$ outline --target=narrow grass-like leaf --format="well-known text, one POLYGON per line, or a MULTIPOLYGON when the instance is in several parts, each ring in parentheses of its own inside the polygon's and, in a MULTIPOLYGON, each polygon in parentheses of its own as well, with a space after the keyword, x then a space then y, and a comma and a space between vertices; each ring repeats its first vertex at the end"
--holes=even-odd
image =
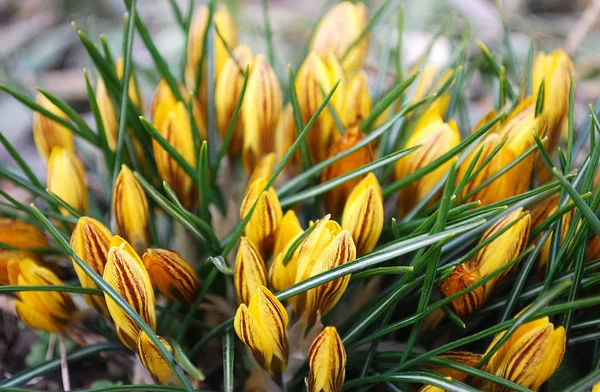
MULTIPOLYGON (((288 78, 290 97, 290 103, 292 106, 295 126, 298 137, 304 128, 301 110, 299 104, 298 96, 295 85, 295 76, 291 64, 288 67, 288 78)), ((304 170, 306 170, 313 165, 311 165, 311 161, 308 144, 306 139, 300 144, 300 150, 302 158, 303 166, 304 170)))
POLYGON ((535 117, 537 117, 542 113, 544 109, 545 93, 545 78, 542 78, 542 80, 539 87, 538 94, 536 98, 535 115, 535 117))
MULTIPOLYGON (((482 52, 484 57, 492 68, 495 73, 498 78, 501 73, 501 66, 495 59, 492 54, 482 41, 477 41, 477 44, 482 52)), ((509 99, 514 102, 516 97, 513 89, 511 84, 507 82, 505 85, 506 92, 509 99)))
POLYGON ((43 189, 45 188, 39 180, 33 171, 18 152, 6 138, 3 132, 0 132, 0 141, 6 150, 16 163, 25 175, 32 185, 38 188, 43 189))
POLYGON ((0 286, 0 293, 4 293, 27 292, 31 291, 38 292, 54 292, 75 293, 79 294, 100 295, 104 295, 103 291, 98 289, 86 288, 76 286, 58 285, 44 285, 38 286, 16 285, 14 286, 8 285, 6 286, 0 286))
POLYGON ((588 221, 591 227, 596 234, 600 236, 600 220, 574 187, 558 170, 556 167, 552 171, 554 175, 557 179, 562 187, 567 192, 582 214, 588 221))
POLYGON ((234 334, 233 330, 229 330, 224 334, 223 341, 223 378, 224 388, 223 386, 225 392, 233 392, 234 388, 234 351, 235 343, 233 334, 234 334))
POLYGON ((317 224, 324 218, 322 218, 309 227, 298 236, 290 245, 282 261, 283 265, 286 266, 292 258, 296 250, 303 242, 308 236, 317 226, 317 224))
POLYGON ((271 27, 269 18, 267 2, 266 0, 261 0, 261 6, 263 18, 263 25, 266 45, 267 47, 268 60, 272 67, 276 69, 274 45, 273 47, 271 27))

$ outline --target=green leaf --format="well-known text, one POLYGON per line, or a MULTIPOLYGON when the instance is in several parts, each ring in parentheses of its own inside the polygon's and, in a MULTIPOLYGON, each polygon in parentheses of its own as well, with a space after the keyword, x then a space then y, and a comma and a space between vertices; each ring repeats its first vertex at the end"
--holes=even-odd
POLYGON ((542 78, 542 80, 540 84, 538 94, 536 99, 535 114, 536 119, 542 113, 544 109, 545 93, 545 78, 542 78))
POLYGON ((223 372, 224 392, 233 392, 234 388, 234 346, 235 348, 234 339, 234 334, 233 330, 230 330, 224 334, 223 341, 223 372))

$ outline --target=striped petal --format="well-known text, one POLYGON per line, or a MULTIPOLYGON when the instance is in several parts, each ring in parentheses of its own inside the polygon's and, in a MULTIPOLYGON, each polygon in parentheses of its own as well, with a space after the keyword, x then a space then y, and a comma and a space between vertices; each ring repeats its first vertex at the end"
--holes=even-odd
POLYGON ((308 390, 311 392, 336 392, 341 391, 345 378, 346 356, 346 351, 335 327, 326 327, 317 337, 310 347, 308 360, 309 366, 309 375, 307 380, 308 390))
POLYGON ((249 304, 252 296, 262 286, 266 286, 266 277, 265 264, 256 247, 245 237, 241 237, 240 243, 235 262, 234 284, 238 303, 242 303, 249 304))
POLYGON ((200 280, 196 271, 176 252, 163 249, 148 249, 143 256, 143 262, 150 277, 153 286, 157 288, 159 292, 172 301, 187 303, 193 302, 197 296, 200 288, 200 280))

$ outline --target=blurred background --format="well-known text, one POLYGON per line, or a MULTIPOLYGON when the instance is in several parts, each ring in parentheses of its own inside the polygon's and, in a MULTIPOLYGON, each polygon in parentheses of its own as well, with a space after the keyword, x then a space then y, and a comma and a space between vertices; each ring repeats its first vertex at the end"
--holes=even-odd
MULTIPOLYGON (((113 55, 121 53, 124 4, 122 0, 0 0, 0 82, 35 98, 37 85, 50 91, 83 113, 85 119, 91 120, 82 69, 87 67, 95 83, 96 76, 85 51, 71 25, 72 20, 98 45, 100 34, 105 34, 113 55)), ((497 2, 490 0, 396 0, 373 32, 366 68, 370 75, 372 93, 376 100, 393 84, 395 59, 386 55, 397 43, 397 9, 402 4, 405 13, 402 58, 406 71, 419 59, 443 24, 450 26, 446 35, 435 40, 430 60, 442 68, 452 57, 452 40, 458 40, 467 29, 471 28, 470 55, 481 55, 475 40, 480 40, 497 55, 501 55, 504 47, 504 30, 497 2), (390 64, 386 73, 380 72, 381 64, 390 64)), ((579 80, 577 95, 578 108, 583 109, 600 97, 600 30, 598 24, 600 13, 600 0, 503 0, 501 4, 517 57, 524 63, 532 41, 536 50, 566 49, 573 58, 579 80)), ((283 82, 287 63, 298 69, 312 28, 324 10, 329 8, 332 1, 308 0, 268 0, 268 10, 272 27, 278 74, 283 82)), ((138 12, 145 22, 161 54, 168 60, 172 70, 178 75, 185 42, 181 27, 177 23, 170 0, 138 0, 138 12)), ((32 111, 0 90, 0 130, 25 158, 41 179, 45 178, 45 167, 35 150, 31 129, 32 111)), ((33 332, 15 333, 16 323, 7 323, 0 312, 0 376, 34 364, 46 354, 44 342, 38 347, 30 344, 33 332)), ((237 22, 240 43, 248 44, 255 53, 266 52, 261 0, 228 0, 223 2, 228 6, 237 22)), ((470 121, 475 123, 480 115, 494 106, 494 90, 476 70, 466 82, 468 103, 474 113, 470 121)), ((132 52, 145 101, 148 106, 158 79, 151 57, 138 37, 132 52)), ((99 378, 94 373, 108 374, 110 378, 118 378, 123 369, 109 368, 111 364, 97 360, 82 364, 91 379, 99 378)), ((29 197, 6 183, 0 183, 1 187, 24 201, 29 197)), ((372 14, 383 1, 365 1, 372 14)), ((186 13, 188 0, 173 0, 186 13)), ((0 150, 0 165, 10 159, 4 150, 0 150)), ((94 159, 84 153, 87 167, 94 166, 94 159)), ((44 389, 54 390, 54 385, 45 385, 44 389)))

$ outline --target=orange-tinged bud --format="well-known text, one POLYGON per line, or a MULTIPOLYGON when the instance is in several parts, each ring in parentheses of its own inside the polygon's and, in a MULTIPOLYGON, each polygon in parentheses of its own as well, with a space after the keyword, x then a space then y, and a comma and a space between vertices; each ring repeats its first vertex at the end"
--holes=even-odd
MULTIPOLYGON (((368 22, 368 11, 366 6, 362 3, 358 3, 354 4, 348 1, 342 1, 335 6, 320 20, 311 43, 310 50, 313 51, 322 58, 326 58, 332 52, 338 59, 342 59, 346 52, 367 26, 368 22)), ((345 70, 350 74, 362 66, 366 58, 369 45, 369 38, 366 34, 350 51, 346 57, 342 60, 342 64, 345 70)))
POLYGON ((257 199, 256 205, 245 229, 245 235, 256 247, 263 257, 266 258, 271 255, 273 248, 276 233, 283 214, 278 198, 272 187, 263 192, 267 182, 264 178, 259 178, 252 183, 248 188, 240 207, 240 219, 244 219, 257 199))
POLYGON ((358 255, 363 255, 373 250, 378 240, 383 228, 384 219, 383 196, 381 187, 377 179, 371 171, 366 177, 357 184, 350 194, 346 202, 341 223, 341 227, 349 231, 353 239, 356 246, 358 255))
MULTIPOLYGON (((526 388, 536 391, 549 379, 560 364, 564 355, 566 342, 565 330, 562 326, 557 328, 549 321, 548 316, 525 324, 519 327, 502 346, 499 350, 495 352, 483 368, 487 372, 514 382, 526 388)), ((478 387, 484 390, 496 391, 499 387, 491 382, 480 380, 478 387)), ((506 333, 503 332, 496 336, 490 345, 488 351, 492 349, 506 333)))
MULTIPOLYGON (((333 221, 328 214, 318 222, 313 230, 304 240, 299 251, 296 278, 296 284, 311 277, 354 260, 356 256, 356 248, 349 232, 342 229, 338 223, 333 221)), ((293 299, 294 310, 298 316, 306 314, 310 323, 316 319, 318 311, 323 316, 329 312, 337 303, 344 293, 350 280, 350 275, 346 275, 300 294, 293 299)))
POLYGON ((257 55, 251 64, 247 87, 242 106, 243 135, 243 148, 242 152, 244 167, 247 172, 251 172, 261 157, 274 151, 275 133, 283 105, 282 91, 275 73, 264 55, 257 55))
POLYGON ((307 380, 308 392, 319 392, 323 391, 332 392, 337 392, 341 391, 345 379, 346 355, 345 348, 335 327, 325 327, 321 333, 316 338, 310 347, 308 360, 309 366, 309 374, 307 380))
POLYGON ((162 294, 170 300, 176 302, 191 303, 198 295, 200 287, 200 280, 197 273, 177 252, 163 249, 148 249, 143 255, 142 259, 152 283, 155 288, 162 294))
MULTIPOLYGON (((143 331, 141 331, 137 340, 137 351, 142 364, 150 373, 156 383, 163 385, 170 385, 177 382, 176 376, 167 361, 160 352, 157 346, 152 342, 147 334, 143 331)), ((158 336, 158 338, 171 354, 174 352, 170 344, 162 337, 158 336)))
POLYGON ((600 259, 600 236, 598 235, 593 235, 588 244, 587 257, 588 261, 591 261, 600 259))
POLYGON ((289 321, 286 311, 281 303, 268 289, 263 286, 254 293, 248 305, 240 304, 236 313, 234 321, 234 326, 236 333, 240 339, 250 350, 258 364, 271 375, 278 375, 284 372, 287 365, 289 349, 288 337, 286 328, 289 321))
MULTIPOLYGON (((81 217, 76 224, 71 237, 70 244, 75 254, 101 276, 103 275, 112 236, 111 232, 101 222, 89 217, 81 217)), ((107 316, 109 315, 105 300, 103 296, 94 296, 85 294, 84 297, 87 303, 107 316)), ((76 262, 72 259, 74 269, 78 277, 82 287, 96 289, 98 287, 86 273, 82 270, 76 262)))
MULTIPOLYGON (((452 361, 458 363, 471 367, 475 367, 481 360, 483 356, 482 355, 469 352, 465 351, 450 351, 440 355, 441 358, 447 359, 452 361)), ((432 367, 431 369, 435 372, 459 381, 461 382, 465 382, 468 376, 467 374, 453 369, 441 367, 432 367)))
POLYGON ((545 88, 543 111, 540 115, 541 129, 545 131, 544 136, 549 136, 548 150, 553 151, 559 140, 563 129, 566 129, 565 124, 568 112, 569 96, 569 92, 571 77, 574 71, 574 66, 568 54, 563 49, 558 49, 549 54, 542 52, 538 53, 533 63, 532 72, 532 82, 533 92, 532 97, 537 99, 542 80, 544 80, 545 88))
MULTIPOLYGON (((224 138, 238 103, 244 81, 244 72, 247 66, 252 63, 253 55, 251 49, 245 45, 239 45, 233 52, 235 59, 230 57, 226 61, 216 83, 215 90, 215 103, 217 128, 222 138, 224 138)), ((244 122, 242 116, 239 116, 230 141, 228 147, 229 154, 233 156, 239 155, 242 149, 244 133, 244 122)), ((247 96, 248 90, 246 90, 245 97, 247 96)))
POLYGON ((249 304, 252 296, 260 287, 266 285, 266 269, 264 261, 256 248, 246 237, 241 237, 235 263, 234 283, 238 304, 249 304))
MULTIPOLYGON (((83 166, 77 156, 68 150, 56 146, 52 151, 48 162, 47 179, 47 189, 62 199, 70 206, 79 212, 86 213, 88 209, 87 190, 87 183, 83 166)), ((61 213, 66 216, 71 215, 65 208, 60 207, 61 213)))
MULTIPOLYGON (((207 29, 209 14, 208 6, 202 5, 195 10, 192 19, 189 31, 187 51, 187 62, 185 76, 186 86, 192 91, 196 89, 197 72, 201 72, 200 89, 200 97, 203 107, 205 103, 206 77, 205 71, 208 61, 206 57, 203 59, 202 70, 199 70, 201 57, 203 53, 204 37, 207 29)), ((219 4, 217 7, 213 16, 213 23, 218 29, 221 35, 229 48, 235 48, 237 45, 237 32, 234 21, 226 6, 219 4)), ((215 77, 217 79, 225 63, 230 57, 225 45, 215 32, 214 40, 215 77)))
MULTIPOLYGON (((75 144, 73 135, 71 131, 62 125, 36 111, 33 116, 33 131, 34 141, 38 151, 43 160, 47 161, 53 148, 56 147, 61 147, 71 152, 75 152, 75 144)), ((67 114, 65 114, 47 98, 43 94, 39 93, 36 99, 36 103, 53 114, 68 121, 67 114)))
MULTIPOLYGON (((330 54, 324 61, 314 52, 310 52, 298 72, 295 83, 299 104, 303 119, 303 124, 307 124, 324 100, 327 94, 338 80, 342 80, 329 102, 339 113, 345 96, 344 70, 334 56, 330 54)), ((323 110, 306 136, 312 160, 319 161, 324 160, 329 145, 337 136, 336 126, 332 115, 329 110, 323 110)))
MULTIPOLYGON (((54 291, 43 292, 29 291, 18 292, 18 299, 14 303, 17 313, 24 324, 31 328, 38 329, 49 332, 60 332, 67 326, 72 314, 76 308, 70 296, 66 293, 54 291)), ((26 258, 12 261, 8 264, 9 274, 9 281, 10 285, 29 286, 62 285, 64 284, 52 271, 33 259, 26 258)))
MULTIPOLYGON (((142 261, 132 247, 122 237, 114 236, 111 241, 103 276, 104 280, 127 301, 146 323, 154 330, 156 329, 155 298, 150 278, 142 261)), ((105 293, 105 298, 109 312, 115 323, 117 333, 122 343, 132 350, 136 350, 138 336, 141 330, 137 324, 105 293)))
POLYGON ((289 248, 296 239, 302 234, 303 230, 297 217, 293 210, 288 210, 284 216, 279 227, 276 237, 274 251, 275 258, 273 261, 269 270, 269 281, 272 288, 278 291, 284 290, 294 284, 296 276, 299 248, 298 246, 292 257, 285 266, 283 264, 284 258, 289 248))
POLYGON ((46 248, 48 247, 48 243, 42 231, 40 231, 37 227, 25 222, 8 218, 0 218, 0 242, 14 248, 23 249, 46 248))
POLYGON ((368 88, 368 78, 366 72, 363 70, 359 70, 353 77, 348 80, 343 105, 339 114, 345 128, 348 128, 354 125, 358 125, 370 114, 372 107, 372 100, 368 88))
MULTIPOLYGON (((478 252, 472 259, 458 266, 442 284, 440 289, 443 295, 448 297, 467 288, 512 261, 520 255, 526 247, 529 236, 531 216, 523 213, 522 207, 507 214, 496 222, 486 231, 480 241, 484 241, 514 221, 519 220, 505 232, 478 252)), ((461 316, 470 314, 481 306, 493 291, 496 285, 509 271, 505 271, 476 289, 452 301, 455 311, 461 316)))
MULTIPOLYGON (((422 145, 422 147, 407 156, 399 159, 395 167, 395 175, 397 179, 401 179, 422 168, 434 161, 460 143, 460 134, 454 121, 444 123, 440 116, 421 128, 417 127, 407 141, 406 148, 422 145)), ((428 194, 450 168, 452 163, 451 159, 433 171, 414 181, 400 191, 399 204, 399 212, 401 216, 409 211, 424 197, 428 194)))
POLYGON ((145 251, 151 241, 150 239, 149 216, 149 208, 147 198, 144 191, 129 168, 123 164, 120 172, 116 180, 113 192, 113 210, 116 222, 119 229, 119 233, 130 243, 137 252, 141 252, 145 251))
MULTIPOLYGON (((323 170, 321 177, 321 182, 328 181, 357 169, 373 161, 373 154, 371 145, 367 145, 337 161, 323 170)), ((344 204, 355 186, 360 182, 361 178, 355 178, 340 185, 325 193, 324 198, 327 211, 331 212, 333 216, 339 216, 343 211, 344 204)), ((331 145, 328 151, 327 157, 331 158, 342 152, 351 148, 361 141, 365 136, 356 126, 350 129, 331 145)))
MULTIPOLYGON (((155 93, 152 105, 152 117, 154 127, 185 160, 192 167, 196 167, 196 155, 190 119, 186 105, 182 102, 176 102, 167 84, 161 81, 155 93)), ((184 170, 158 142, 153 141, 153 148, 157 167, 160 177, 171 186, 184 207, 189 208, 193 205, 196 195, 193 180, 184 170)), ((200 118, 194 112, 194 118, 200 118)))

